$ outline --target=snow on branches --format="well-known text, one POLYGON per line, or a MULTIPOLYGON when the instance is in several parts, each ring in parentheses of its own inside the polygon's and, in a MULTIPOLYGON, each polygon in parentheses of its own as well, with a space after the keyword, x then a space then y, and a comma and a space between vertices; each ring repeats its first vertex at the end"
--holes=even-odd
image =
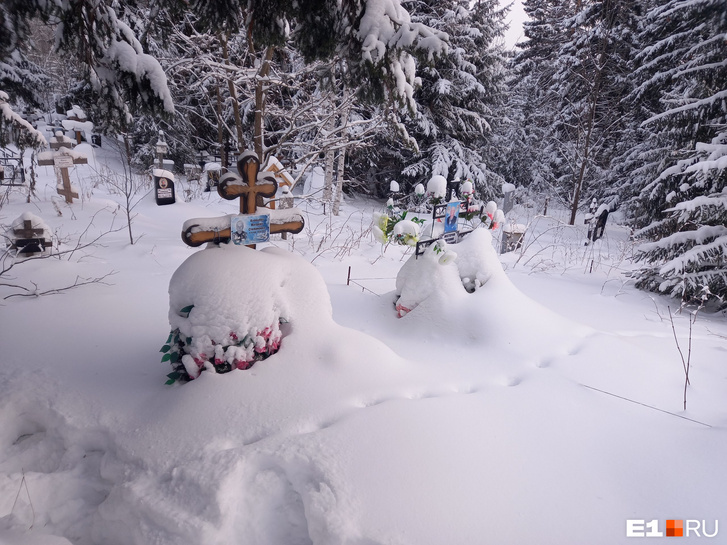
POLYGON ((20 143, 25 143, 33 147, 43 147, 48 145, 44 135, 37 130, 10 107, 8 94, 0 90, 0 144, 4 144, 3 139, 5 133, 4 128, 5 123, 19 128, 21 132, 20 143))
POLYGON ((429 61, 448 52, 447 42, 449 38, 446 33, 433 29, 421 23, 412 22, 408 13, 400 4, 399 0, 367 0, 356 35, 361 42, 361 59, 364 64, 383 65, 385 70, 390 72, 395 84, 393 88, 394 97, 403 100, 407 106, 415 110, 415 103, 413 98, 414 90, 418 83, 415 74, 416 65, 414 59, 407 51, 413 48, 425 52, 429 61))
POLYGON ((723 307, 727 302, 727 132, 723 132, 708 143, 699 143, 692 157, 681 161, 663 172, 657 181, 676 183, 678 190, 673 191, 667 196, 668 201, 680 201, 664 211, 669 215, 636 234, 653 238, 661 236, 659 240, 641 245, 636 258, 653 265, 638 273, 637 286, 679 297, 686 302, 709 301, 723 307))

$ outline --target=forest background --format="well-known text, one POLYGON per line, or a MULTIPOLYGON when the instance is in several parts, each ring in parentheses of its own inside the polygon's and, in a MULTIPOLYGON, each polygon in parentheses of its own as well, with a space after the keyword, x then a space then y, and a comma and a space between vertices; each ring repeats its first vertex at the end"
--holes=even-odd
POLYGON ((727 0, 525 0, 524 38, 513 52, 504 47, 507 12, 496 0, 396 0, 209 2, 88 0, 57 2, 4 0, 0 7, 0 144, 13 143, 23 149, 42 145, 45 139, 25 121, 35 110, 64 112, 79 104, 102 132, 122 136, 131 164, 141 169, 153 163, 157 131, 164 130, 175 164, 196 163, 205 152, 226 164, 237 150, 254 149, 264 161, 275 155, 298 180, 315 164, 325 171, 327 198, 335 202, 344 190, 384 196, 394 178, 404 193, 435 175, 474 182, 479 199, 488 200, 500 194, 503 182, 517 185, 521 198, 556 203, 570 210, 570 222, 595 199, 622 214, 637 236, 649 240, 636 255, 644 266, 637 274, 637 286, 679 297, 684 301, 723 307, 727 289, 727 0))

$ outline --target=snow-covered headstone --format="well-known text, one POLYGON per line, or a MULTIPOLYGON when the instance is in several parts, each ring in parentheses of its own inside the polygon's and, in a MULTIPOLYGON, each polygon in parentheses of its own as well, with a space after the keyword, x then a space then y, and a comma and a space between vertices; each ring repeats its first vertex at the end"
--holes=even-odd
POLYGON ((589 209, 589 213, 586 214, 584 221, 588 226, 587 240, 584 245, 588 245, 592 241, 594 242, 602 237, 604 232, 606 223, 609 213, 609 206, 606 204, 602 204, 597 207, 597 200, 594 198, 591 203, 589 209))
POLYGON ((513 205, 513 198, 516 187, 514 184, 508 183, 502 183, 502 189, 504 197, 502 210, 506 214, 512 209, 513 205))
POLYGON ((33 254, 45 252, 51 245, 51 233, 50 229, 41 218, 29 212, 25 212, 12 223, 9 230, 5 236, 11 241, 11 249, 16 249, 18 255, 28 256, 33 254))
POLYGON ((174 204, 176 201, 174 186, 174 175, 170 171, 162 169, 153 169, 152 174, 154 182, 156 204, 161 205, 174 204))
POLYGON ((526 225, 516 223, 508 224, 503 227, 503 237, 501 241, 501 248, 500 253, 503 254, 517 249, 521 247, 524 235, 526 231, 526 225))
POLYGON ((204 165, 202 179, 206 182, 206 186, 205 191, 210 191, 212 187, 217 187, 219 183, 222 170, 222 164, 219 162, 206 162, 204 165))

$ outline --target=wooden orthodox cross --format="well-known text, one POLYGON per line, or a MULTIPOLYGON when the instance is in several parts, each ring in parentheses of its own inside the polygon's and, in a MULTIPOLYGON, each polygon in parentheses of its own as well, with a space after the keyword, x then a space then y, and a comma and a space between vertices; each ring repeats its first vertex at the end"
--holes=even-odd
POLYGON ((23 221, 23 227, 13 228, 13 234, 15 238, 12 243, 11 248, 16 249, 22 254, 29 254, 41 252, 48 246, 51 246, 51 241, 45 238, 43 228, 34 228, 32 225, 32 220, 27 219, 23 221))
MULTIPOLYGON (((220 196, 227 200, 240 199, 240 214, 256 215, 258 206, 263 206, 263 198, 273 198, 277 189, 277 183, 272 173, 260 173, 260 162, 255 152, 247 151, 238 158, 238 169, 242 177, 235 173, 229 172, 221 176, 217 189, 220 196)), ((209 242, 218 243, 231 241, 231 215, 222 218, 189 220, 183 225, 182 239, 187 245, 195 247, 209 242)), ((267 209, 266 213, 270 215, 270 233, 300 233, 304 226, 303 217, 297 209, 277 210, 267 209)))
POLYGON ((40 152, 38 160, 38 166, 56 166, 58 179, 57 188, 57 193, 65 197, 66 203, 72 203, 74 198, 79 198, 79 194, 75 191, 70 181, 68 170, 76 164, 87 164, 87 157, 77 153, 71 152, 71 150, 65 147, 60 147, 56 152, 40 152))

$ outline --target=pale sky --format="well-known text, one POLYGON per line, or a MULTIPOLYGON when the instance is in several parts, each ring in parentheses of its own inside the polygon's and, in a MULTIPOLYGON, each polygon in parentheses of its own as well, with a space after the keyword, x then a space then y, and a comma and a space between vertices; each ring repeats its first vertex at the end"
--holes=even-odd
MULTIPOLYGON (((525 12, 522 7, 522 0, 514 0, 508 19, 510 23, 510 28, 505 36, 505 44, 509 49, 513 48, 516 43, 523 38, 522 23, 526 18, 525 12)), ((500 0, 500 4, 504 6, 508 4, 510 0, 500 0)))

